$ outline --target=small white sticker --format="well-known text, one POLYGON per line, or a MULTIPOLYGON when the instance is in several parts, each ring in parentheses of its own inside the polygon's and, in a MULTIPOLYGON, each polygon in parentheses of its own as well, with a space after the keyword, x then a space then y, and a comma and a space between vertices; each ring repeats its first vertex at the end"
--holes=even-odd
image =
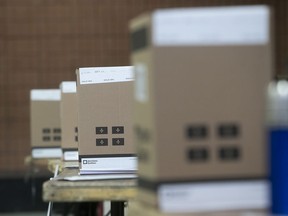
POLYGON ((174 9, 169 9, 156 11, 153 17, 153 44, 159 46, 170 46, 193 45, 199 46, 214 45, 239 45, 264 44, 268 42, 269 38, 269 7, 264 5, 262 6, 245 6, 223 7, 192 8, 174 9))
POLYGON ((135 84, 134 95, 136 100, 143 103, 148 101, 148 80, 147 67, 145 64, 139 63, 135 65, 135 84))
POLYGON ((61 148, 33 148, 32 151, 32 158, 61 158, 62 156, 62 152, 61 148))
POLYGON ((30 92, 30 99, 33 101, 60 101, 61 97, 61 94, 60 89, 32 89, 30 92))
POLYGON ((61 83, 60 87, 63 93, 76 93, 76 82, 72 81, 65 81, 61 83))
POLYGON ((81 169, 84 170, 137 170, 137 158, 135 157, 118 157, 114 156, 116 157, 102 158, 103 157, 95 158, 81 158, 81 169))
POLYGON ((63 152, 63 155, 64 161, 78 161, 78 151, 67 151, 63 152))
POLYGON ((118 67, 105 67, 85 68, 79 68, 79 73, 80 83, 81 85, 88 84, 106 83, 119 82, 123 82, 132 81, 134 80, 133 67, 131 66, 120 66, 118 67))
POLYGON ((257 181, 242 181, 198 183, 194 183, 163 185, 158 189, 158 198, 161 211, 168 213, 174 213, 201 212, 233 210, 248 209, 265 209, 269 208, 269 182, 265 180, 259 180, 257 181))

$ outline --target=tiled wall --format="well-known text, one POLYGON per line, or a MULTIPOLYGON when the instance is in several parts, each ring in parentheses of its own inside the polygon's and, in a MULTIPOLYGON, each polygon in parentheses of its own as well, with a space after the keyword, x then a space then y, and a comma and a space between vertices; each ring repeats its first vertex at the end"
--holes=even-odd
POLYGON ((285 62, 287 49, 287 1, 257 0, 149 0, 0 0, 0 173, 6 173, 24 170, 24 157, 30 154, 29 103, 29 90, 33 88, 57 88, 62 80, 75 80, 75 68, 83 66, 98 66, 125 65, 129 64, 129 38, 128 23, 130 19, 145 11, 149 11, 155 8, 171 7, 246 4, 264 3, 272 5, 275 10, 276 24, 276 36, 277 72, 279 73, 285 62))

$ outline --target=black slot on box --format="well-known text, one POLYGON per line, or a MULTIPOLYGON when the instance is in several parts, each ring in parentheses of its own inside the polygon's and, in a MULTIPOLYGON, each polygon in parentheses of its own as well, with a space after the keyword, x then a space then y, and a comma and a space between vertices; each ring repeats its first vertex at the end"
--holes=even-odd
POLYGON ((104 138, 102 139, 96 139, 96 146, 108 146, 108 139, 104 138))
POLYGON ((187 135, 188 139, 202 139, 207 138, 208 134, 208 128, 204 125, 190 125, 192 126, 188 126, 187 131, 187 135))
POLYGON ((235 147, 221 147, 219 150, 218 154, 219 158, 226 161, 237 160, 240 158, 240 152, 239 148, 235 147))
POLYGON ((51 132, 50 128, 44 128, 42 129, 42 133, 43 133, 47 134, 51 132))
POLYGON ((46 142, 51 140, 50 136, 44 136, 43 135, 42 140, 46 142))
POLYGON ((108 134, 108 127, 96 127, 96 134, 108 134))
POLYGON ((124 132, 124 127, 122 126, 113 126, 112 129, 112 134, 123 134, 124 132))
POLYGON ((239 126, 236 124, 220 124, 218 128, 218 136, 221 138, 237 138, 239 135, 239 126))
POLYGON ((112 145, 116 146, 123 145, 124 145, 124 138, 113 138, 112 141, 112 145))
POLYGON ((53 139, 55 141, 61 141, 61 136, 54 136, 53 139))
POLYGON ((61 129, 59 128, 54 128, 53 131, 53 133, 61 133, 61 129))
POLYGON ((208 160, 209 154, 208 150, 205 148, 199 147, 201 148, 192 148, 188 150, 188 157, 190 161, 195 162, 203 162, 208 160))

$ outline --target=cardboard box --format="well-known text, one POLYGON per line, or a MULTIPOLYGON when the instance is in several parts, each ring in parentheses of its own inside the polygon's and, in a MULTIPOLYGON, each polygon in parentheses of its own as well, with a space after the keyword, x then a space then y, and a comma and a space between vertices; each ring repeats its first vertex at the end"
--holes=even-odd
POLYGON ((77 72, 78 122, 78 137, 79 157, 81 172, 97 170, 136 170, 137 161, 135 156, 134 143, 132 137, 132 112, 133 90, 133 71, 131 66, 124 66, 120 67, 108 67, 80 68, 77 72))
POLYGON ((61 94, 61 101, 60 106, 62 135, 62 139, 61 146, 63 154, 63 161, 78 161, 78 120, 77 105, 76 82, 71 82, 65 81, 60 84, 61 94))
POLYGON ((61 138, 60 115, 60 89, 32 89, 30 92, 30 128, 31 136, 32 158, 61 158, 62 154, 61 147, 61 138))
MULTIPOLYGON (((173 9, 159 10, 147 15, 140 16, 131 22, 131 38, 132 54, 131 59, 135 69, 135 107, 134 124, 138 158, 140 195, 139 199, 159 207, 164 199, 161 195, 171 193, 171 199, 166 200, 166 206, 174 206, 174 211, 193 211, 191 200, 193 196, 193 182, 263 178, 267 177, 265 133, 264 128, 265 89, 272 75, 273 65, 272 47, 270 31, 270 12, 267 6, 238 6, 236 7, 218 7, 173 9), (182 201, 181 208, 177 209, 174 204, 172 197, 182 201), (183 191, 182 182, 189 183, 184 186, 188 189, 183 191), (177 184, 180 191, 177 195, 177 184)), ((161 206, 162 211, 173 211, 173 207, 168 209, 161 206)))

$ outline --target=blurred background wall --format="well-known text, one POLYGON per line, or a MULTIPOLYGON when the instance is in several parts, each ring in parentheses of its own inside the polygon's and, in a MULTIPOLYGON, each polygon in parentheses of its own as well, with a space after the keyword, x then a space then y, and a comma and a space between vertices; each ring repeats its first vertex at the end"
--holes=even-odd
POLYGON ((224 5, 263 4, 271 5, 274 9, 275 19, 275 58, 276 64, 275 73, 284 73, 286 69, 287 57, 288 1, 284 0, 0 0, 0 176, 15 175, 21 175, 25 172, 24 157, 30 154, 29 93, 31 88, 58 88, 61 81, 68 80, 75 80, 75 68, 86 66, 98 66, 129 65, 129 35, 128 24, 130 19, 140 14, 158 8, 173 7, 224 5))

